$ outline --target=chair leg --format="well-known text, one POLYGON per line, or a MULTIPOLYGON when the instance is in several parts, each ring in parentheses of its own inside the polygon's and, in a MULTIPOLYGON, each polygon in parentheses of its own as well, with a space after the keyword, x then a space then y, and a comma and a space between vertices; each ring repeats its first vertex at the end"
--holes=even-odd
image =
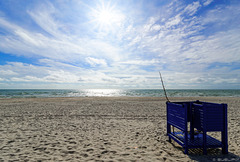
POLYGON ((222 134, 221 133, 222 137, 222 144, 223 142, 222 153, 224 154, 228 154, 228 132, 227 117, 227 105, 225 104, 223 104, 224 112, 224 130, 221 132, 222 134))
MULTIPOLYGON (((167 134, 170 134, 171 132, 171 125, 169 124, 167 124, 167 134)), ((169 135, 169 141, 171 144, 171 139, 169 135)))
POLYGON ((222 154, 228 154, 228 150, 227 137, 227 133, 224 131, 221 132, 222 134, 221 133, 222 139, 223 146, 222 149, 222 154))
POLYGON ((204 130, 203 132, 203 154, 206 155, 207 155, 207 141, 205 140, 207 140, 206 136, 206 132, 204 130))
POLYGON ((188 133, 187 129, 186 129, 184 137, 185 149, 185 154, 188 154, 188 133))

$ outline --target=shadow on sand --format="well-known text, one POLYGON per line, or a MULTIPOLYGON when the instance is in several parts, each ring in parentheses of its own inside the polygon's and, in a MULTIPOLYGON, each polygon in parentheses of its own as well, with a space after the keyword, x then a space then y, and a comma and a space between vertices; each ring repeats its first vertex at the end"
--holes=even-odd
MULTIPOLYGON (((198 148, 199 149, 189 149, 189 155, 188 153, 189 158, 193 160, 193 161, 206 162, 229 162, 240 162, 240 156, 236 155, 235 154, 230 152, 227 154, 222 154, 222 150, 220 148, 208 149, 207 151, 207 155, 203 155, 203 153, 202 149, 198 148)), ((176 148, 184 153, 184 149, 180 146, 177 144, 172 143, 173 147, 177 147, 176 148)))

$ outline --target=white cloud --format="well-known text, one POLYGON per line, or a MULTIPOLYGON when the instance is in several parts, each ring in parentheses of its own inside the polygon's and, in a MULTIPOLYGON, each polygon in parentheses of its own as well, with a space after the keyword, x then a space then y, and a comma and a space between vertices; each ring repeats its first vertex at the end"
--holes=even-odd
POLYGON ((230 30, 225 32, 221 32, 207 38, 191 43, 191 48, 190 48, 184 53, 185 57, 185 58, 199 56, 197 61, 196 62, 204 63, 223 62, 221 63, 235 62, 239 62, 240 60, 240 54, 239 56, 240 50, 240 43, 239 39, 240 35, 240 30, 230 30))
POLYGON ((182 22, 182 18, 180 14, 177 15, 169 20, 170 21, 166 22, 165 27, 167 28, 171 28, 173 26, 177 25, 182 22))
POLYGON ((124 64, 139 65, 139 66, 148 65, 153 65, 159 63, 159 61, 155 59, 151 59, 153 60, 130 60, 122 62, 120 63, 124 64))
POLYGON ((176 85, 183 87, 187 85, 194 87, 206 85, 221 84, 227 82, 230 84, 237 84, 240 77, 237 70, 232 70, 231 68, 221 69, 214 68, 209 70, 210 65, 220 63, 224 64, 234 62, 240 62, 240 36, 237 22, 227 28, 207 33, 209 23, 213 26, 226 24, 236 18, 240 12, 235 6, 224 7, 220 10, 217 8, 206 13, 202 16, 198 16, 198 11, 212 2, 211 0, 207 0, 200 3, 196 1, 190 4, 186 4, 182 1, 175 1, 170 5, 158 9, 151 6, 155 12, 144 17, 129 17, 144 14, 140 12, 123 18, 128 23, 119 25, 115 34, 104 33, 86 29, 82 31, 84 24, 71 22, 65 23, 58 15, 60 11, 52 3, 43 4, 32 9, 27 12, 40 29, 34 31, 16 24, 9 19, 0 17, 0 27, 7 34, 0 34, 0 46, 1 52, 14 54, 20 56, 37 59, 35 65, 16 62, 9 62, 4 65, 0 65, 0 81, 9 83, 26 82, 30 84, 34 82, 53 84, 56 86, 59 84, 72 84, 79 85, 90 86, 135 87, 151 87, 160 86, 158 75, 159 70, 166 74, 166 84, 171 88, 180 88, 176 85), (75 28, 78 24, 80 29, 74 28, 74 32, 66 31, 62 30, 73 25, 75 28), (216 75, 220 73, 225 75, 216 75))
POLYGON ((204 0, 203 5, 206 6, 207 6, 213 2, 215 0, 204 0))
POLYGON ((103 66, 107 66, 107 64, 105 60, 104 59, 100 59, 89 57, 87 57, 86 60, 86 62, 90 64, 90 65, 94 67, 98 65, 103 66))
MULTIPOLYGON (((83 70, 79 70, 76 66, 76 68, 71 68, 59 69, 59 65, 55 63, 56 67, 53 63, 52 67, 43 67, 34 65, 17 63, 10 63, 7 65, 1 65, 2 71, 7 70, 12 71, 12 75, 7 76, 7 77, 0 74, 1 81, 7 81, 8 84, 16 83, 21 84, 24 82, 28 82, 29 84, 36 83, 45 83, 54 85, 56 86, 51 88, 60 87, 56 84, 75 84, 75 86, 83 86, 86 88, 94 88, 91 86, 102 88, 111 88, 109 87, 116 88, 124 87, 129 88, 142 88, 140 87, 156 88, 160 87, 160 82, 159 77, 157 71, 146 72, 145 70, 139 70, 138 66, 142 62, 136 62, 136 65, 126 65, 128 69, 124 68, 124 73, 120 70, 113 69, 112 73, 109 69, 106 74, 104 71, 83 70)), ((181 72, 175 72, 171 71, 161 70, 167 88, 175 88, 180 86, 183 88, 197 87, 204 88, 204 86, 209 86, 215 84, 222 84, 226 83, 232 84, 236 86, 240 81, 239 70, 232 71, 227 68, 223 69, 215 70, 214 69, 205 73, 181 72)), ((46 87, 48 85, 42 85, 42 88, 46 87)), ((146 63, 151 63, 151 61, 146 63)))
MULTIPOLYGON (((197 19, 196 17, 192 17, 192 19, 185 19, 180 9, 180 14, 176 14, 173 18, 166 19, 164 23, 154 24, 160 20, 151 17, 149 21, 147 21, 145 29, 143 30, 135 28, 135 31, 131 33, 138 33, 136 37, 132 41, 129 45, 138 46, 134 49, 140 49, 146 53, 146 56, 155 53, 154 57, 159 56, 159 64, 167 62, 169 67, 177 66, 173 70, 183 70, 183 68, 187 68, 191 62, 202 69, 206 68, 210 64, 216 62, 230 62, 239 61, 239 55, 236 54, 240 51, 239 38, 239 33, 240 33, 237 29, 224 31, 215 33, 209 36, 198 35, 207 27, 201 25, 201 21, 204 21, 204 18, 197 19), (156 32, 152 33, 153 29, 159 29, 154 31, 156 32), (173 29, 172 26, 176 26, 173 29), (157 38, 156 33, 158 33, 157 38)), ((201 6, 199 2, 194 2, 185 7, 184 12, 187 12, 189 14, 195 14, 201 6)), ((134 51, 139 53, 140 51, 134 51)))
POLYGON ((40 45, 40 43, 43 43, 41 41, 37 40, 30 36, 32 35, 30 34, 25 31, 21 30, 17 30, 16 32, 15 30, 16 35, 20 37, 18 38, 20 38, 25 42, 28 44, 32 44, 33 46, 37 46, 36 47, 40 45))
POLYGON ((43 82, 44 80, 43 79, 32 76, 27 76, 23 77, 19 78, 21 77, 13 77, 8 81, 19 82, 43 82))
POLYGON ((59 70, 49 70, 48 73, 48 75, 42 79, 45 80, 46 82, 61 83, 78 83, 80 78, 80 77, 73 73, 67 71, 59 70))
POLYGON ((193 16, 198 10, 201 6, 201 4, 197 1, 196 1, 191 4, 189 4, 189 5, 185 7, 184 12, 185 13, 189 15, 189 16, 193 16))
POLYGON ((49 2, 46 3, 37 5, 38 6, 31 10, 26 11, 28 12, 28 13, 37 24, 44 30, 52 36, 55 37, 60 38, 64 36, 59 32, 60 27, 63 27, 53 19, 53 15, 57 13, 56 12, 54 6, 49 2))
POLYGON ((6 81, 11 82, 43 82, 62 83, 78 83, 79 77, 76 72, 72 72, 65 70, 60 70, 56 67, 49 67, 37 66, 29 64, 25 64, 14 62, 15 63, 10 63, 6 65, 1 65, 0 68, 2 69, 1 72, 0 77, 4 77, 6 81), (8 75, 4 74, 9 72, 12 74, 8 75))
POLYGON ((154 31, 159 31, 162 27, 160 25, 156 24, 157 25, 154 25, 150 28, 154 31))
POLYGON ((5 69, 7 70, 0 70, 1 75, 3 76, 7 76, 16 75, 18 73, 16 73, 11 70, 5 69))
POLYGON ((110 43, 97 38, 90 39, 92 38, 83 37, 79 35, 73 35, 69 33, 64 32, 63 27, 64 29, 64 23, 54 19, 56 16, 57 11, 51 3, 44 4, 38 6, 33 10, 29 10, 28 12, 33 19, 39 26, 39 27, 46 32, 36 32, 25 29, 20 26, 15 24, 0 17, 0 27, 7 31, 8 31, 8 35, 0 35, 1 40, 0 45, 1 51, 8 53, 30 57, 34 57, 41 56, 47 58, 58 60, 67 61, 78 61, 82 59, 82 57, 96 56, 100 55, 103 57, 109 58, 111 60, 117 60, 121 58, 120 54, 121 50, 119 47, 114 45, 110 43))

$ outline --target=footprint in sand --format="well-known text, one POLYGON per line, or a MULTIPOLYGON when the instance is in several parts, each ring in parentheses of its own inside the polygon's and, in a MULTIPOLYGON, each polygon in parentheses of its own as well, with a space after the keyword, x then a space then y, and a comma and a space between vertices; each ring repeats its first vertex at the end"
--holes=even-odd
POLYGON ((118 152, 116 151, 110 151, 110 153, 115 154, 118 152))
POLYGON ((85 158, 89 156, 88 154, 79 154, 84 157, 85 157, 85 158))
POLYGON ((110 151, 105 150, 104 152, 103 150, 101 154, 105 154, 109 152, 110 151))
POLYGON ((91 148, 89 149, 87 149, 86 152, 91 152, 95 150, 91 148))

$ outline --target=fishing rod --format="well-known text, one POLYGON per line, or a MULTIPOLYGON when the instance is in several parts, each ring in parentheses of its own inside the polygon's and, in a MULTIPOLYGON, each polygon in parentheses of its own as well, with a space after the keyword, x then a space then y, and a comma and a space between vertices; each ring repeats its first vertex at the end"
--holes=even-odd
MULTIPOLYGON (((168 99, 166 91, 164 85, 162 77, 160 71, 159 72, 160 77, 162 84, 162 85, 166 99, 167 99, 167 102, 170 102, 170 100, 168 99)), ((174 134, 174 127, 172 127, 173 131, 174 134)), ((170 128, 171 130, 171 127, 170 128)))
POLYGON ((160 77, 162 84, 162 85, 166 99, 167 99, 167 102, 170 102, 170 100, 168 99, 166 91, 164 85, 162 77, 160 71, 159 72, 160 77))

